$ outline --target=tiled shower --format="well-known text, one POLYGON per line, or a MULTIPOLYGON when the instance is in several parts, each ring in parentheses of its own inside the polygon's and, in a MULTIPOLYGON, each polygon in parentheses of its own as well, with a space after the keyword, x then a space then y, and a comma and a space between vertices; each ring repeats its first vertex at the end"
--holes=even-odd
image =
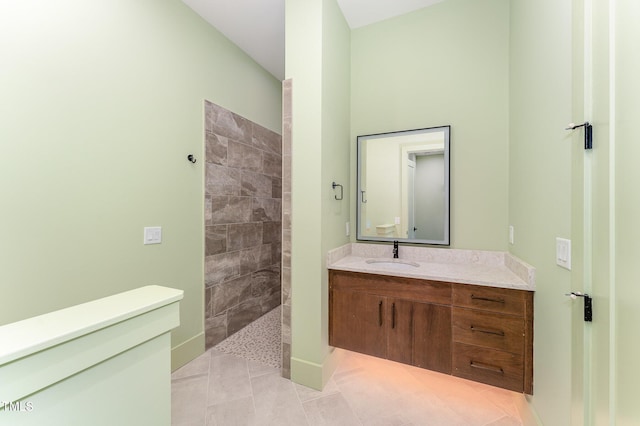
POLYGON ((206 345, 208 349, 281 304, 282 200, 282 139, 280 135, 211 102, 205 102, 206 151, 205 216, 206 247, 205 252, 205 323, 206 345))

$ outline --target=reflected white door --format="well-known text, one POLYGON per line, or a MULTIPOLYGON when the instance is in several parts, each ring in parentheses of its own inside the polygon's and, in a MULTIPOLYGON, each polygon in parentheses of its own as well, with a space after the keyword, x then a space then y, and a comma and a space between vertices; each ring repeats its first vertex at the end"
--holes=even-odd
POLYGON ((416 158, 411 154, 407 165, 407 182, 408 186, 407 191, 407 205, 408 213, 407 236, 409 238, 416 238, 415 211, 415 170, 416 164, 412 157, 416 158))
POLYGON ((444 189, 445 185, 444 158, 444 153, 436 154, 416 155, 415 160, 415 180, 419 184, 414 186, 414 194, 415 198, 414 205, 415 228, 417 228, 415 234, 418 239, 433 240, 443 240, 445 237, 444 233, 445 229, 445 196, 444 189))

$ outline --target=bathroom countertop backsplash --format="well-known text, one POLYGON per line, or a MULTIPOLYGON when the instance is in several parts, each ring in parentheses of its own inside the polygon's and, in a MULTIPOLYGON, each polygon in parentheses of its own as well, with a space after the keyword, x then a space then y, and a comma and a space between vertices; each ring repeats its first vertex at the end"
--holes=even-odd
POLYGON ((392 245, 357 243, 349 243, 328 252, 326 262, 329 269, 426 279, 442 281, 535 291, 535 268, 507 252, 435 248, 431 247, 399 246, 399 262, 411 262, 419 266, 401 269, 390 268, 382 263, 366 263, 372 259, 383 259, 392 261, 392 245))

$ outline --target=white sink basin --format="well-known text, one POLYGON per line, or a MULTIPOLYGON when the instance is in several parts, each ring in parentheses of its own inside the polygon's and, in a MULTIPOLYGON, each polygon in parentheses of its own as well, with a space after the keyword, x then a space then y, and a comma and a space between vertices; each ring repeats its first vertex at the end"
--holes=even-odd
POLYGON ((397 259, 368 259, 365 263, 385 268, 385 269, 402 270, 410 270, 420 266, 419 264, 414 262, 397 259))

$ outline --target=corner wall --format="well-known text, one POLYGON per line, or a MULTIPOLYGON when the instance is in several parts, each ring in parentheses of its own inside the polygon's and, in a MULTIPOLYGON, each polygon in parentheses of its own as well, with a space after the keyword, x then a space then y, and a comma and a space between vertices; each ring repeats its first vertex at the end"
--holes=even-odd
POLYGON ((327 339, 328 321, 328 290, 325 257, 328 250, 348 242, 345 232, 345 223, 349 217, 349 195, 347 190, 343 201, 335 201, 331 182, 335 181, 348 187, 349 165, 349 30, 335 0, 286 1, 286 78, 292 81, 292 184, 291 203, 292 223, 291 264, 292 330, 291 377, 294 381, 320 390, 331 373, 332 361, 327 339))
POLYGON ((509 247, 510 252, 536 267, 534 378, 534 394, 530 401, 543 423, 550 426, 571 424, 571 370, 572 336, 571 301, 563 295, 571 289, 571 271, 560 268, 555 262, 555 237, 572 238, 572 194, 571 179, 573 138, 564 128, 573 119, 572 100, 572 0, 548 0, 534 1, 516 0, 511 2, 510 90, 509 201, 509 222, 515 228, 515 244, 509 247))

